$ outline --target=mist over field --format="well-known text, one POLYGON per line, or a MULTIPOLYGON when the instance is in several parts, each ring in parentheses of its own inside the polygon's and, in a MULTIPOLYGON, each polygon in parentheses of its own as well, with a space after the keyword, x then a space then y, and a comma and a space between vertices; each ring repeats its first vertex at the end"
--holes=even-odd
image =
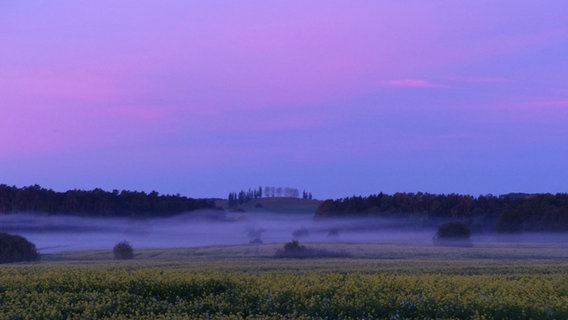
MULTIPOLYGON (((92 218, 88 217, 23 214, 0 215, 0 231, 22 235, 35 244, 41 253, 49 253, 97 249, 109 249, 118 242, 124 240, 128 241, 136 248, 167 248, 269 243, 284 243, 295 239, 303 243, 318 242, 376 242, 432 245, 432 239, 436 232, 436 227, 416 228, 410 221, 379 219, 344 219, 320 221, 314 221, 311 214, 291 214, 260 212, 241 214, 230 214, 225 219, 213 218, 207 211, 197 215, 193 212, 168 218, 131 219, 125 218, 92 218)), ((495 234, 491 233, 475 234, 471 237, 473 245, 486 246, 514 245, 523 246, 565 246, 568 242, 568 234, 495 234)))

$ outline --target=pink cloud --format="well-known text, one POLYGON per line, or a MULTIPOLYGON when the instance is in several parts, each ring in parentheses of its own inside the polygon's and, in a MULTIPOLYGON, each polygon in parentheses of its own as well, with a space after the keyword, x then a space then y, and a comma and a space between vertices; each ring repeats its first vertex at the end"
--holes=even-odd
POLYGON ((418 79, 400 79, 396 80, 392 80, 381 82, 381 86, 393 87, 416 88, 446 88, 449 86, 445 85, 431 82, 426 80, 418 79))

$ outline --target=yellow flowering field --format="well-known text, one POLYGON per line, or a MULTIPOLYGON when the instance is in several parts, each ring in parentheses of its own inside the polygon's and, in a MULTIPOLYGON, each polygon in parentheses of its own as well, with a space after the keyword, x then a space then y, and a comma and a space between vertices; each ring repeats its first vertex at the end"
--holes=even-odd
POLYGON ((109 260, 45 261, 33 264, 4 265, 0 267, 0 319, 7 319, 568 319, 568 264, 564 259, 531 260, 456 259, 452 260, 404 258, 387 260, 354 258, 346 259, 283 260, 264 257, 225 258, 201 257, 194 256, 191 260, 163 261, 144 259, 121 262, 109 260))

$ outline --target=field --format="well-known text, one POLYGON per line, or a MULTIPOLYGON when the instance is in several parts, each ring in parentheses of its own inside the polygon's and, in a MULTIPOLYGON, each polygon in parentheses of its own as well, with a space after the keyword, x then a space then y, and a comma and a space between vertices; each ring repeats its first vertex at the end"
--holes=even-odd
POLYGON ((353 258, 335 259, 276 259, 271 256, 281 245, 231 246, 178 249, 150 249, 137 251, 134 261, 114 261, 109 251, 92 251, 46 255, 41 263, 4 265, 0 267, 0 319, 319 319, 568 319, 568 249, 561 247, 508 247, 492 246, 467 248, 396 244, 309 244, 315 248, 349 252, 353 258))

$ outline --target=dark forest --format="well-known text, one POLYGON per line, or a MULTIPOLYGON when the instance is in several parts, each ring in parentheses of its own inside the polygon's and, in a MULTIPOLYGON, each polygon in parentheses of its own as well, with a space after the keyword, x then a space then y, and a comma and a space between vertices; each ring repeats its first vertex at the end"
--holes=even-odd
POLYGON ((64 192, 58 192, 35 185, 19 188, 2 184, 0 188, 0 213, 18 213, 22 212, 31 213, 62 214, 70 214, 82 216, 117 217, 154 217, 169 216, 199 209, 215 209, 214 201, 210 199, 194 199, 179 195, 161 195, 156 191, 149 193, 134 191, 122 191, 114 190, 110 192, 98 188, 90 191, 80 190, 71 190, 64 192))
POLYGON ((327 200, 321 203, 315 215, 315 219, 359 217, 409 218, 424 222, 444 220, 456 220, 468 223, 475 231, 492 231, 508 233, 553 231, 557 232, 568 231, 568 193, 548 194, 535 194, 513 193, 499 196, 489 195, 474 197, 470 195, 450 194, 433 194, 417 192, 419 193, 396 193, 392 195, 381 193, 366 197, 356 196, 334 200, 327 200))

